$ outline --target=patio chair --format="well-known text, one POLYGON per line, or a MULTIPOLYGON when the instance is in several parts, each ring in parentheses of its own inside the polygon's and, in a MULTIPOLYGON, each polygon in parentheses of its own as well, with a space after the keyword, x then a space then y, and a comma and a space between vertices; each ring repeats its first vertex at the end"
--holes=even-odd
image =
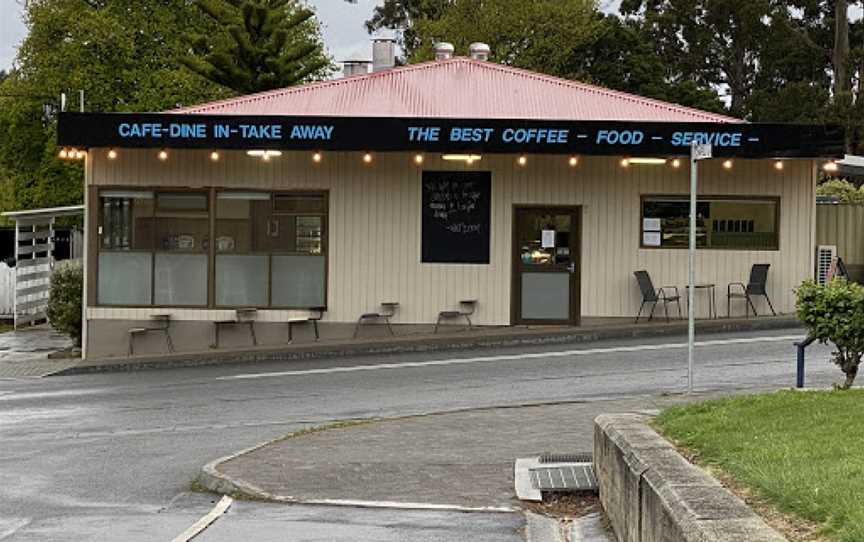
POLYGON ((749 310, 751 307, 755 316, 759 316, 751 297, 758 296, 764 296, 773 315, 776 316, 777 314, 767 293, 767 277, 770 264, 754 264, 751 269, 749 280, 747 284, 736 282, 730 283, 727 287, 727 317, 731 317, 731 300, 734 298, 745 299, 745 317, 749 317, 749 310), (737 288, 740 292, 735 291, 737 288))
POLYGON ((459 302, 460 306, 460 310, 448 310, 440 311, 437 318, 433 333, 437 334, 440 324, 443 319, 449 319, 464 318, 467 322, 467 330, 474 328, 470 317, 475 311, 477 300, 462 300, 459 302))
POLYGON ((372 320, 383 321, 387 328, 391 336, 395 336, 389 319, 394 316, 399 304, 398 302, 382 302, 380 305, 383 311, 375 312, 365 313, 360 316, 356 324, 353 336, 356 339, 358 335, 361 325, 364 321, 372 320))
POLYGON ((649 321, 653 319, 653 315, 658 303, 662 301, 667 322, 669 321, 669 316, 668 307, 669 303, 676 303, 678 308, 679 320, 682 316, 680 301, 680 295, 676 286, 665 286, 655 290, 653 283, 648 272, 644 270, 634 272, 638 284, 642 295, 642 301, 635 322, 638 323, 642 312, 646 304, 651 303, 652 307, 648 319, 649 321))

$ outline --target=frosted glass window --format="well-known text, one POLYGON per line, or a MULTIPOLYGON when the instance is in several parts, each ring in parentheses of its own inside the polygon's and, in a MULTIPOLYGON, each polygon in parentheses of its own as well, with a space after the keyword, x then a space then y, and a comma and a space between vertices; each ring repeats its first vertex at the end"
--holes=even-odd
POLYGON ((570 273, 522 273, 522 320, 568 320, 570 316, 570 273))
POLYGON ((267 307, 268 257, 263 255, 216 255, 216 304, 220 306, 259 307, 267 307))
POLYGON ((325 306, 325 296, 326 258, 322 256, 278 256, 274 255, 272 261, 272 305, 278 307, 307 308, 325 306))
POLYGON ((98 303, 104 305, 151 305, 151 254, 134 252, 103 252, 99 254, 97 298, 98 303))
POLYGON ((207 304, 207 270, 208 258, 206 254, 177 254, 157 253, 155 257, 155 304, 171 306, 203 306, 207 304))
POLYGON ((327 265, 327 259, 323 256, 273 256, 273 307, 294 307, 299 308, 324 306, 324 288, 327 265))

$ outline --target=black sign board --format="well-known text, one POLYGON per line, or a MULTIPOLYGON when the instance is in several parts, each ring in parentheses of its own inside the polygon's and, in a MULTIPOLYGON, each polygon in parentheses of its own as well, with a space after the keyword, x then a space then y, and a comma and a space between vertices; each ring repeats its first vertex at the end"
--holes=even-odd
POLYGON ((263 149, 337 151, 373 151, 569 154, 631 156, 687 156, 692 142, 712 144, 714 157, 775 158, 843 156, 844 132, 842 127, 829 125, 754 124, 746 123, 677 123, 610 121, 557 121, 545 120, 382 118, 336 117, 89 113, 61 113, 58 127, 58 145, 73 147, 185 148, 192 149, 263 149))
POLYGON ((435 171, 424 171, 422 177, 422 263, 445 263, 488 264, 490 257, 490 228, 491 172, 435 171))

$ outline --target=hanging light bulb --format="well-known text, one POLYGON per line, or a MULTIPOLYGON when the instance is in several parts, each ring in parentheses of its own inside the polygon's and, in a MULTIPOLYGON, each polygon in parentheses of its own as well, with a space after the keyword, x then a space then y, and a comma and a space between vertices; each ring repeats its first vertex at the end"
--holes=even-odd
POLYGON ((681 165, 681 160, 679 159, 673 159, 672 164, 673 168, 679 169, 681 165))
POLYGON ((524 167, 527 163, 527 158, 525 155, 521 155, 518 159, 517 161, 519 165, 524 167))
POLYGON ((731 170, 733 167, 733 161, 731 160, 725 160, 723 163, 723 168, 727 170, 731 170))
POLYGON ((363 157, 363 162, 367 164, 369 164, 373 161, 373 157, 372 154, 368 153, 365 153, 363 157))
POLYGON ((166 161, 168 158, 168 152, 164 149, 159 151, 158 155, 158 159, 162 161, 166 161))
POLYGON ((574 156, 571 156, 568 161, 570 167, 575 167, 577 166, 579 162, 578 157, 574 156))
POLYGON ((112 160, 116 159, 118 155, 116 150, 112 149, 110 149, 107 154, 108 159, 112 160))
POLYGON ((312 160, 316 163, 320 163, 322 160, 322 154, 319 152, 315 152, 312 157, 312 160))
POLYGON ((68 150, 67 152, 66 148, 62 148, 59 152, 58 154, 59 158, 63 159, 67 159, 68 157, 68 150))
POLYGON ((785 167, 783 161, 777 160, 774 165, 774 168, 779 171, 782 171, 784 168, 785 167))
POLYGON ((416 154, 414 158, 414 160, 415 164, 420 165, 422 165, 424 161, 424 156, 421 154, 416 154))
POLYGON ((220 158, 220 154, 216 151, 214 151, 210 153, 210 157, 211 161, 215 162, 219 160, 220 158))

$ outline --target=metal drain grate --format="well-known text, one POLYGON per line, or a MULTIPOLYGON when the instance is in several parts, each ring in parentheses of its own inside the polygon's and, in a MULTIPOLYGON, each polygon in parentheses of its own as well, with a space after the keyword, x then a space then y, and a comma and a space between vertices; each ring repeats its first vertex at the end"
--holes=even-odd
POLYGON ((593 465, 589 464, 578 464, 574 465, 530 469, 529 473, 533 488, 542 491, 595 491, 599 488, 593 465))
POLYGON ((593 454, 590 452, 577 452, 575 453, 545 453, 539 456, 539 463, 543 464, 554 463, 593 463, 593 454))

